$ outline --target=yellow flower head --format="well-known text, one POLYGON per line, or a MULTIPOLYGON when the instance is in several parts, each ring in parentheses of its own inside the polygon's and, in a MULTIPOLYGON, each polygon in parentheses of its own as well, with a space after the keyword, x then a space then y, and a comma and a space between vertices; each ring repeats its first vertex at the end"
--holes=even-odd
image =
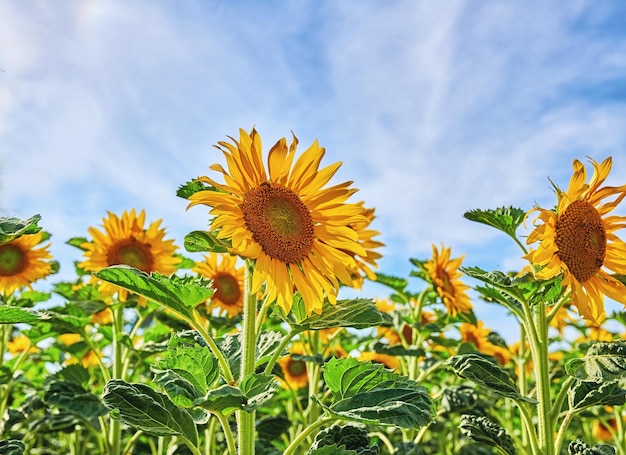
POLYGON ((295 359, 292 355, 294 354, 305 355, 305 350, 304 345, 300 342, 295 342, 290 350, 291 355, 286 356, 278 360, 278 362, 284 374, 284 380, 280 383, 286 388, 299 389, 308 386, 308 375, 306 362, 300 359, 295 359))
POLYGON ((351 181, 324 188, 342 163, 338 163, 318 169, 325 151, 316 141, 296 159, 297 138, 288 146, 285 138, 280 139, 269 151, 267 171, 263 162, 261 138, 254 129, 249 134, 241 129, 239 141, 232 139, 234 143, 220 142, 217 147, 225 154, 228 170, 216 163, 209 168, 223 175, 225 183, 218 183, 208 177, 198 179, 218 189, 201 191, 191 194, 189 207, 199 204, 211 206, 212 229, 218 231, 217 238, 231 240, 231 253, 256 261, 252 280, 251 293, 260 293, 274 301, 287 313, 291 309, 294 291, 301 293, 308 314, 321 313, 325 296, 334 305, 341 282, 350 285, 358 269, 354 256, 366 258, 368 253, 359 241, 359 234, 352 226, 367 222, 362 205, 345 202, 357 190, 349 188, 351 181))
POLYGON ((382 364, 387 368, 391 370, 399 370, 401 366, 401 362, 399 358, 395 356, 374 352, 367 351, 360 354, 359 360, 364 362, 369 361, 382 364))
MULTIPOLYGON (((363 282, 365 277, 372 281, 376 279, 376 274, 372 271, 372 267, 377 269, 377 260, 383 256, 375 250, 382 247, 385 244, 374 239, 379 236, 381 232, 369 228, 374 218, 374 213, 375 209, 371 208, 369 209, 363 208, 363 214, 367 220, 350 225, 357 232, 359 239, 359 244, 363 247, 366 252, 366 256, 354 255, 359 273, 354 276, 351 286, 355 288, 362 288, 363 282)), ((363 201, 357 204, 363 206, 363 201)))
POLYGON ((451 248, 445 248, 442 244, 440 253, 435 245, 432 245, 433 256, 432 260, 427 261, 424 266, 430 277, 449 314, 454 316, 458 313, 470 312, 473 308, 467 291, 470 287, 466 285, 459 279, 462 275, 458 270, 461 265, 464 256, 454 259, 450 259, 451 252, 451 248))
POLYGON ((25 287, 30 288, 32 283, 40 279, 44 278, 52 273, 52 267, 49 261, 52 257, 48 250, 50 243, 36 248, 42 241, 43 232, 38 232, 40 233, 24 235, 10 242, 0 245, 0 293, 8 295, 25 287))
POLYGON ((215 290, 210 305, 211 308, 218 308, 220 313, 232 318, 243 312, 243 293, 244 271, 244 267, 236 267, 237 257, 225 254, 221 255, 214 253, 209 253, 203 262, 196 263, 196 267, 192 271, 212 280, 212 286, 215 290))
POLYGON ((610 275, 605 269, 621 274, 626 274, 626 244, 618 238, 615 232, 626 225, 626 216, 606 216, 626 197, 626 185, 618 187, 601 186, 606 179, 613 164, 610 156, 600 164, 589 158, 594 170, 590 182, 586 183, 587 173, 583 164, 575 159, 573 163, 574 170, 567 192, 555 187, 558 201, 556 211, 536 207, 529 212, 538 212, 535 221, 536 227, 527 238, 528 245, 539 242, 539 246, 523 257, 541 269, 535 274, 538 279, 549 279, 563 273, 562 285, 571 290, 571 299, 581 315, 592 324, 598 326, 605 318, 604 295, 626 305, 626 286, 610 275), (612 201, 603 201, 610 196, 616 196, 612 201))
POLYGON ((23 352, 27 350, 31 353, 36 352, 37 350, 36 346, 32 346, 30 340, 27 336, 19 335, 8 341, 7 345, 7 349, 9 353, 14 354, 18 354, 23 352))
MULTIPOLYGON (((169 275, 176 271, 176 265, 182 260, 174 256, 177 248, 172 240, 164 240, 165 230, 160 227, 161 220, 154 221, 148 228, 144 229, 146 211, 142 210, 138 215, 134 209, 129 212, 124 211, 121 218, 108 211, 108 218, 103 219, 103 231, 94 227, 87 229, 94 241, 81 243, 86 259, 78 265, 88 271, 94 272, 113 265, 125 264, 148 273, 153 272, 169 275)), ((120 300, 125 301, 129 292, 111 284, 104 282, 99 285, 99 292, 104 296, 112 296, 117 292, 120 300)))
POLYGON ((496 345, 489 341, 487 337, 491 332, 490 328, 485 328, 483 321, 477 321, 476 325, 466 323, 462 323, 459 329, 462 337, 462 341, 472 343, 476 348, 481 353, 495 357, 500 365, 506 365, 511 359, 511 352, 502 346, 496 345))

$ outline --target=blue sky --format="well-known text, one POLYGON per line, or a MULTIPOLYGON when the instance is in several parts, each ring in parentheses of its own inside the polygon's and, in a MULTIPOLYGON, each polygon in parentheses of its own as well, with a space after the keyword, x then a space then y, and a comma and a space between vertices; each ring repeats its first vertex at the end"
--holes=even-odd
MULTIPOLYGON (((374 224, 386 246, 379 271, 406 277, 410 270, 409 257, 429 258, 432 243, 452 246, 453 256, 466 254, 465 264, 508 270, 520 267, 519 250, 501 234, 463 219, 465 210, 513 205, 526 210, 536 203, 550 207, 555 201, 548 179, 567 187, 573 159, 615 157, 611 184, 624 184, 626 165, 626 3, 606 1, 530 1, 488 2, 450 1, 190 1, 185 2, 84 0, 71 2, 0 2, 0 97, 0 214, 25 218, 39 212, 44 228, 54 234, 52 250, 63 266, 60 277, 72 277, 72 263, 81 253, 63 242, 72 237, 85 236, 87 227, 99 225, 107 210, 146 209, 149 221, 159 217, 180 246, 186 232, 207 227, 207 211, 199 206, 185 212, 186 202, 175 196, 176 187, 193 177, 210 173, 208 166, 223 159, 212 145, 255 125, 268 149, 278 138, 296 133, 303 149, 316 139, 328 150, 323 163, 344 162, 333 183, 353 179, 358 199, 377 209, 374 224)), ((495 308, 476 301, 477 314, 496 330, 505 331, 506 318, 495 308)), ((377 286, 365 288, 368 295, 385 293, 377 286)))

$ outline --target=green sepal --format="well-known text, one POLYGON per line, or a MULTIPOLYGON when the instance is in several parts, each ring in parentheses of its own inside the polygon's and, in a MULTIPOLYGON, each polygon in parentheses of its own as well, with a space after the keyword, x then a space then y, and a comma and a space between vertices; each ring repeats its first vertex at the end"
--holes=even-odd
POLYGON ((183 184, 179 186, 176 192, 177 196, 184 199, 188 199, 193 194, 200 191, 211 190, 215 192, 216 188, 196 179, 194 179, 183 184))

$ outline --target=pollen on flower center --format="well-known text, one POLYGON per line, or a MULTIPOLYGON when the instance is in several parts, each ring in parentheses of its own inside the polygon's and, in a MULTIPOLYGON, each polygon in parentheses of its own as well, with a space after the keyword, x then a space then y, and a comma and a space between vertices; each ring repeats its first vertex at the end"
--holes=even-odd
POLYGON ((607 244, 606 231, 601 216, 592 204, 583 200, 577 200, 570 205, 559 217, 556 224, 556 236, 555 240, 558 250, 557 255, 567 266, 570 271, 579 282, 585 282, 594 276, 603 265, 605 257, 607 244))
POLYGON ((28 264, 25 252, 18 246, 13 244, 7 244, 0 246, 0 276, 11 276, 16 275, 25 270, 28 264))
POLYGON ((112 245, 107 254, 107 260, 109 265, 114 265, 125 264, 145 272, 150 272, 154 271, 154 258, 149 246, 138 241, 134 238, 129 238, 112 245))
POLYGON ((236 305, 240 299, 241 293, 239 282, 235 277, 228 273, 218 273, 213 279, 213 286, 215 290, 214 297, 218 299, 226 305, 236 305))
POLYGON ((284 263, 292 264, 302 261, 311 251, 314 240, 314 226, 309 210, 297 195, 291 190, 281 186, 273 186, 268 183, 263 183, 246 194, 241 208, 247 228, 252 234, 253 239, 258 243, 267 255, 284 263))

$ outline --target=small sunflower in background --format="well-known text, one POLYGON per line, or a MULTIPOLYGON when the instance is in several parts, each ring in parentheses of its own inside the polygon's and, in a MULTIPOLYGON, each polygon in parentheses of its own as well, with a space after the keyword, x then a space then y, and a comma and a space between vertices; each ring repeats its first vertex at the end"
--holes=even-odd
POLYGON ((31 353, 37 352, 37 347, 31 343, 31 340, 27 336, 23 335, 17 335, 9 340, 7 344, 7 350, 10 354, 14 355, 19 354, 27 350, 31 353))
POLYGON ((492 333, 491 329, 484 327, 483 321, 477 321, 476 325, 467 323, 462 323, 459 328, 463 342, 472 343, 478 351, 484 354, 492 356, 496 358, 499 364, 504 365, 510 362, 512 356, 510 351, 505 347, 492 343, 488 337, 492 333))
POLYGON ((204 256, 204 262, 197 262, 195 267, 192 270, 204 277, 212 280, 212 286, 215 290, 210 303, 210 309, 217 308, 220 315, 226 314, 230 319, 242 313, 243 309, 244 279, 244 267, 237 267, 237 257, 226 254, 210 253, 204 256))
POLYGON ((288 314, 291 309, 294 292, 298 291, 303 299, 307 314, 321 313, 325 297, 334 305, 341 283, 349 285, 358 271, 355 255, 364 258, 369 255, 359 240, 359 234, 351 227, 368 221, 362 205, 346 202, 357 189, 350 188, 352 182, 345 182, 329 187, 325 187, 342 164, 338 163, 319 169, 325 151, 316 141, 296 159, 297 138, 289 146, 285 138, 280 139, 269 151, 266 168, 263 162, 261 138, 254 128, 250 133, 240 129, 239 141, 232 138, 233 144, 221 141, 216 147, 225 154, 228 170, 216 163, 209 168, 222 174, 226 183, 219 183, 208 177, 200 177, 198 181, 211 185, 213 189, 202 190, 189 196, 189 207, 200 204, 211 207, 210 214, 214 216, 211 226, 218 238, 231 241, 231 253, 255 261, 251 290, 255 294, 260 292, 271 301, 275 301, 288 314))
POLYGON ((0 245, 0 294, 9 295, 18 290, 25 288, 32 289, 32 284, 38 280, 44 278, 53 273, 53 269, 51 260, 52 256, 49 251, 50 243, 44 245, 40 245, 44 238, 44 233, 40 232, 35 234, 29 234, 23 235, 10 242, 0 245))
POLYGON ((432 245, 433 257, 424 263, 424 267, 437 292, 451 316, 455 316, 459 313, 464 313, 471 312, 473 308, 468 294, 469 286, 463 283, 460 279, 462 275, 459 269, 462 263, 464 256, 453 259, 451 259, 451 248, 445 248, 442 243, 441 251, 434 245, 432 245))
MULTIPOLYGON (((129 212, 125 210, 120 217, 108 211, 108 218, 103 218, 103 230, 93 227, 87 229, 93 240, 79 245, 84 251, 85 260, 78 265, 88 272, 95 272, 113 265, 127 265, 148 273, 157 272, 167 276, 174 273, 181 259, 175 256, 177 248, 173 240, 165 240, 165 229, 160 227, 162 220, 157 220, 151 223, 148 227, 144 228, 146 215, 143 209, 138 215, 134 209, 129 212)), ((98 289, 103 296, 112 296, 117 293, 121 301, 126 301, 128 297, 128 291, 106 282, 100 282, 98 289)))
POLYGON ((293 356, 306 355, 306 351, 303 343, 299 342, 294 342, 290 350, 290 354, 278 360, 278 363, 283 371, 284 379, 280 381, 284 388, 288 388, 296 390, 307 386, 309 381, 306 361, 293 356))
POLYGON ((369 351, 365 351, 360 353, 358 360, 365 362, 370 361, 374 363, 378 363, 384 365, 388 369, 396 371, 399 371, 401 367, 401 363, 400 359, 396 356, 369 351))
POLYGON ((526 239, 529 245, 539 242, 539 246, 523 257, 539 268, 534 276, 544 280, 563 274, 562 285, 571 292, 571 300, 578 310, 579 314, 593 325, 598 326, 606 317, 604 306, 604 295, 626 305, 626 286, 609 274, 606 270, 619 274, 626 274, 626 244, 616 236, 616 231, 626 226, 626 216, 607 215, 614 210, 626 195, 626 184, 618 187, 601 186, 609 175, 613 160, 609 157, 599 164, 590 157, 589 161, 593 167, 593 174, 588 184, 586 167, 578 160, 573 161, 573 172, 567 192, 553 185, 557 196, 557 205, 555 211, 535 206, 526 216, 536 211, 535 228, 526 239))
MULTIPOLYGON (((375 209, 371 208, 363 208, 363 214, 367 220, 350 225, 357 233, 359 238, 359 243, 364 249, 366 253, 364 256, 358 255, 354 256, 357 265, 357 269, 359 273, 355 274, 352 282, 351 287, 356 288, 362 288, 364 277, 374 282, 376 279, 376 275, 371 268, 377 268, 377 261, 383 256, 376 250, 386 245, 374 238, 379 236, 381 232, 370 229, 370 225, 374 218, 375 209)), ((363 206, 364 202, 359 202, 358 205, 363 206)))

